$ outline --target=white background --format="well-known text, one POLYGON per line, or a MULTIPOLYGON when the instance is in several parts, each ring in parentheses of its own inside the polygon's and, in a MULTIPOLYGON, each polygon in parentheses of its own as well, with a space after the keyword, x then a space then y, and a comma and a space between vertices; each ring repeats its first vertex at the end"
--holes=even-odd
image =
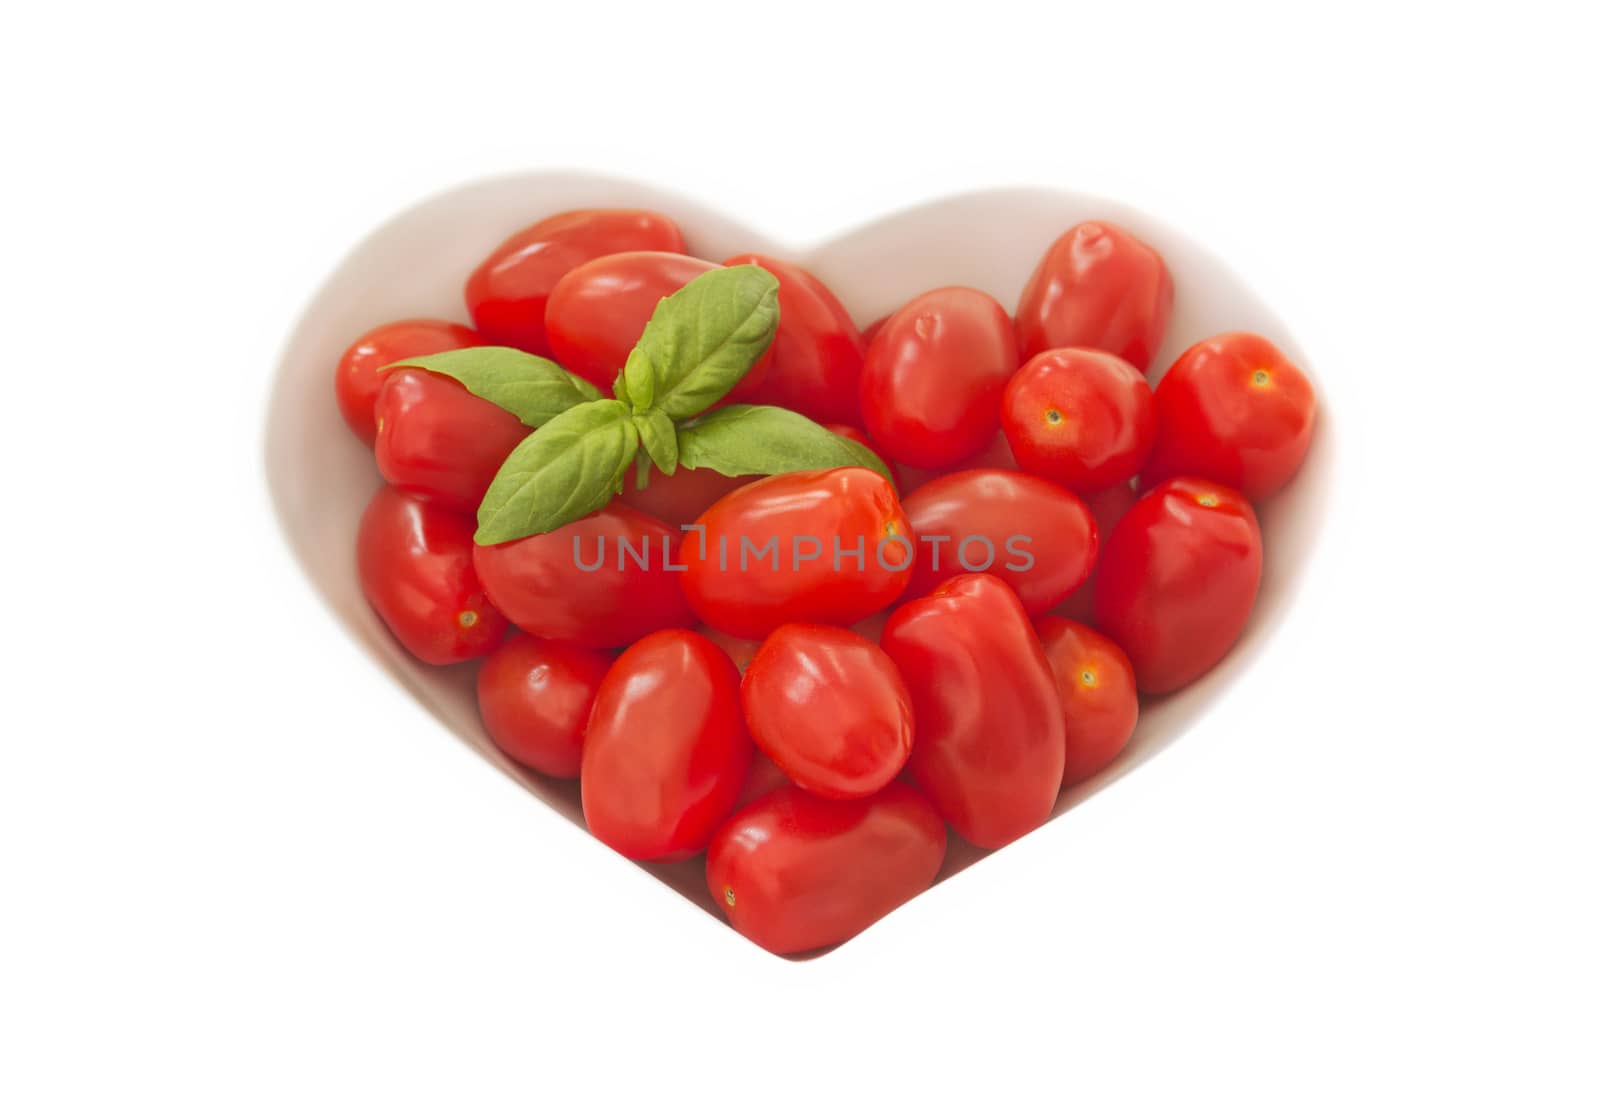
POLYGON ((15 6, 1 18, 3 348, 4 682, 0 751, 0 1092, 705 1091, 1592 1091, 1599 1084, 1594 673, 1598 247, 1594 30, 1537 3, 1490 15, 1421 7, 1008 4, 503 5, 15 6), (540 167, 588 168, 656 180, 801 242, 905 203, 973 185, 1050 183, 1117 196, 1189 231, 1259 286, 1337 389, 1342 465, 1329 533, 1294 616, 1242 686, 1175 747, 1029 841, 1061 870, 1019 878, 994 856, 824 961, 795 965, 762 955, 563 823, 441 731, 331 624, 279 542, 259 467, 264 401, 277 351, 311 289, 364 232, 417 198, 484 173, 540 167))

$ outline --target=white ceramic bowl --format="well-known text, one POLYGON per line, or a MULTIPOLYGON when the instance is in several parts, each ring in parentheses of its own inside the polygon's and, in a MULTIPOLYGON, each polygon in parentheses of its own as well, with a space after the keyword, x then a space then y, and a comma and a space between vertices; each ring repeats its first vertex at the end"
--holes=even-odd
MULTIPOLYGON (((315 589, 350 634, 449 731, 560 814, 582 827, 577 783, 544 778, 505 759, 485 736, 475 707, 473 665, 438 669, 419 664, 402 650, 361 597, 354 566, 354 538, 360 514, 380 482, 370 452, 345 429, 332 396, 334 364, 350 341, 378 323, 413 316, 467 321, 461 292, 466 276, 488 251, 511 232, 564 208, 642 206, 670 214, 683 226, 691 253, 713 260, 752 250, 798 261, 829 285, 863 325, 927 289, 956 284, 977 287, 1013 308, 1026 278, 1050 241, 1078 221, 1100 217, 1125 226, 1162 252, 1177 287, 1170 329, 1151 375, 1155 379, 1185 347, 1205 336, 1237 328, 1262 332, 1311 373, 1306 354, 1249 287, 1200 245, 1140 212, 1091 196, 1049 189, 998 189, 967 193, 884 216, 798 253, 685 198, 638 182, 566 173, 528 173, 473 183, 434 197, 385 223, 354 250, 311 299, 284 352, 267 419, 266 456, 270 489, 286 539, 315 589)), ((1124 778, 1174 740, 1203 708, 1219 700, 1248 667, 1286 611, 1325 510, 1332 447, 1327 385, 1317 378, 1320 419, 1306 465, 1290 489, 1261 508, 1267 567, 1252 623, 1225 661, 1198 683, 1173 696, 1145 704, 1132 744, 1109 770, 1062 795, 1055 817, 1112 781, 1124 778)), ((712 912, 698 859, 675 865, 641 865, 643 870, 712 912)), ((941 879, 984 855, 956 840, 941 879)))

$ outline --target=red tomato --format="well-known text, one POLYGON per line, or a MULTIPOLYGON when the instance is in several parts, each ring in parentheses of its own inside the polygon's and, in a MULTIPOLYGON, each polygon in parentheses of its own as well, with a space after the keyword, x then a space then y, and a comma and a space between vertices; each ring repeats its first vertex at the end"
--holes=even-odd
POLYGON ((909 577, 913 551, 904 514, 887 479, 865 468, 843 468, 775 475, 733 492, 712 506, 686 538, 682 586, 695 613, 710 626, 736 636, 761 638, 783 623, 802 621, 847 626, 888 606, 902 592, 909 577))
POLYGON ((729 635, 702 623, 695 628, 698 633, 709 639, 725 652, 740 670, 741 674, 745 672, 761 645, 760 640, 729 635))
POLYGON ((899 480, 895 472, 895 465, 891 458, 863 431, 855 427, 843 424, 829 424, 824 427, 833 433, 863 446, 879 458, 890 471, 891 481, 899 491, 899 480))
POLYGON ((1031 275, 1017 308, 1016 323, 1023 356, 1030 358, 1046 350, 1065 347, 1083 347, 1109 351, 1144 372, 1158 353, 1172 308, 1173 283, 1160 253, 1125 231, 1106 222, 1088 221, 1073 227, 1053 243, 1031 275))
POLYGON ((1052 669, 1021 603, 1005 583, 989 575, 967 575, 951 579, 932 595, 909 602, 892 615, 884 631, 882 647, 902 673, 912 699, 917 732, 908 771, 955 830, 970 843, 987 849, 1001 846, 1045 822, 1055 805, 1064 766, 1066 734, 1061 698, 1052 669))
MULTIPOLYGON (((1108 543, 1113 530, 1136 500, 1137 495, 1131 483, 1123 483, 1104 490, 1080 496, 1094 518, 1099 542, 1102 546, 1108 543)), ((1051 613, 1086 622, 1094 620, 1093 598, 1099 564, 1104 555, 1102 550, 1097 556, 1096 568, 1082 586, 1054 609, 1051 613)))
POLYGON ((677 531, 648 516, 615 502, 602 509, 552 532, 474 549, 474 563, 491 600, 520 628, 535 635, 591 647, 620 647, 661 628, 690 626, 694 622, 679 586, 681 539, 677 531))
POLYGON ((916 540, 916 561, 904 596, 923 597, 948 578, 968 572, 988 572, 1011 586, 1030 615, 1041 613, 1063 600, 1086 581, 1095 563, 1098 542, 1095 524, 1088 507, 1072 492, 1046 480, 1020 472, 991 469, 959 472, 936 479, 906 496, 902 506, 916 540))
POLYGON ((1315 419, 1315 395, 1307 377, 1263 336, 1234 332, 1203 340, 1184 352, 1163 377, 1154 394, 1160 433, 1144 479, 1152 484, 1179 474, 1197 476, 1233 487, 1258 501, 1278 491, 1296 474, 1309 445, 1315 419))
POLYGON ((850 630, 826 625, 790 623, 773 630, 749 665, 740 691, 746 722, 758 747, 799 787, 828 799, 860 798, 878 791, 898 774, 910 753, 913 735, 910 699, 898 670, 878 646, 850 630))
POLYGON ((860 386, 861 409, 869 433, 894 459, 917 468, 946 467, 978 454, 999 429, 1001 397, 1006 383, 1019 366, 1017 341, 1010 318, 996 301, 975 289, 956 287, 924 293, 895 313, 869 346, 860 386))
POLYGON ((385 324, 365 333, 345 351, 338 364, 335 380, 336 402, 349 428, 370 447, 376 438, 375 404, 387 374, 379 371, 394 362, 483 344, 478 334, 464 325, 435 320, 421 319, 385 324))
POLYGON ((870 798, 848 801, 826 800, 792 787, 776 790, 741 810, 718 831, 707 856, 707 881, 711 896, 738 932, 776 954, 793 954, 841 943, 928 888, 938 875, 946 848, 945 827, 926 798, 913 788, 896 781, 870 798))
POLYGON ((1110 640, 1079 622, 1049 616, 1036 621, 1035 628, 1056 678, 1065 713, 1066 751, 1063 786, 1075 784, 1102 770, 1123 750, 1132 735, 1139 713, 1134 671, 1126 655, 1110 640))
POLYGON ((1078 492, 1098 491, 1129 480, 1143 467, 1155 439, 1155 412, 1151 388, 1142 373, 1111 353, 1084 349, 1063 349, 1043 352, 1029 361, 1007 384, 1002 407, 1002 428, 1020 467, 1078 492))
POLYGON ((676 223, 661 214, 635 209, 593 209, 565 212, 543 220, 508 237, 470 276, 465 287, 466 303, 478 328, 493 342, 545 356, 551 352, 546 335, 546 305, 554 286, 568 271, 595 258, 623 251, 684 252, 684 240, 676 223))
POLYGON ((587 728, 581 763, 581 794, 585 820, 595 837, 624 855, 640 860, 679 860, 705 849, 720 822, 730 813, 748 775, 753 748, 739 712, 739 671, 722 651, 701 635, 681 629, 668 629, 646 636, 621 654, 601 682, 587 728))
POLYGON ((481 664, 477 681, 477 701, 487 732, 498 747, 516 761, 554 778, 576 778, 579 773, 584 732, 600 682, 613 660, 609 656, 585 648, 519 633, 512 635, 481 664))
POLYGON ((839 421, 859 426, 861 419, 857 393, 866 345, 849 314, 825 284, 799 266, 762 255, 744 254, 726 260, 724 266, 755 265, 773 274, 779 281, 780 320, 773 346, 771 364, 761 388, 748 401, 787 407, 818 421, 839 421))
POLYGON ((636 481, 631 471, 625 474, 621 501, 664 522, 675 529, 691 524, 714 503, 737 488, 760 480, 760 476, 727 477, 710 469, 690 469, 679 467, 673 475, 662 474, 659 469, 652 468, 647 486, 642 491, 635 486, 636 481))
MULTIPOLYGON (((546 315, 548 340, 557 362, 609 394, 618 375, 660 301, 705 272, 719 268, 710 262, 675 253, 637 251, 608 255, 582 264, 565 275, 550 294, 546 315)), ((770 348, 730 393, 724 402, 749 402, 763 381, 772 355, 770 348)))
POLYGON ((374 450, 380 474, 390 483, 410 493, 466 513, 475 513, 486 491, 507 456, 531 432, 513 414, 475 396, 451 378, 418 369, 402 369, 388 374, 376 404, 377 436, 374 450))
POLYGON ((1109 538, 1097 582, 1095 607, 1097 625, 1128 655, 1143 693, 1169 693, 1194 681, 1222 659, 1244 629, 1258 589, 1263 559, 1259 525, 1249 501, 1231 488, 1191 477, 1166 481, 1139 499, 1109 538))
POLYGON ((488 600, 474 570, 472 558, 474 523, 463 515, 384 486, 374 495, 361 520, 357 541, 357 570, 364 596, 397 639, 414 657, 433 665, 444 665, 481 657, 497 647, 505 633, 506 619, 488 600))
POLYGON ((781 787, 791 786, 789 779, 768 756, 758 750, 754 752, 749 773, 735 805, 735 811, 740 809, 764 795, 781 787))

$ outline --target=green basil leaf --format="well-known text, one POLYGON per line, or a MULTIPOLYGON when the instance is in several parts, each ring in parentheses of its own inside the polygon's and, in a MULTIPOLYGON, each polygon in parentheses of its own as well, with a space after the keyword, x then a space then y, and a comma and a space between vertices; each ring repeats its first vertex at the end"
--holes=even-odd
POLYGON ((728 393, 770 347, 779 320, 778 279, 760 267, 744 265, 705 272, 659 303, 622 371, 629 402, 636 412, 659 408, 677 423, 700 414, 728 393))
POLYGON ((676 429, 671 419, 658 407, 642 415, 635 413, 634 419, 643 449, 658 468, 666 475, 673 475, 677 468, 679 457, 676 429))
POLYGON ((599 399, 600 393, 593 385, 567 371, 551 360, 507 347, 472 347, 408 359, 388 365, 384 369, 419 368, 450 377, 461 383, 469 392, 514 414, 526 425, 538 428, 572 407, 599 399))
POLYGON ((598 400, 578 405, 559 415, 525 439, 505 460, 480 505, 476 541, 481 544, 494 544, 549 532, 603 507, 621 486, 622 477, 638 451, 638 432, 626 407, 616 400, 598 400))
POLYGON ((796 412, 774 406, 756 405, 724 406, 677 430, 678 462, 687 469, 709 468, 728 476, 734 476, 858 466, 877 472, 894 483, 887 467, 870 449, 832 432, 796 412))

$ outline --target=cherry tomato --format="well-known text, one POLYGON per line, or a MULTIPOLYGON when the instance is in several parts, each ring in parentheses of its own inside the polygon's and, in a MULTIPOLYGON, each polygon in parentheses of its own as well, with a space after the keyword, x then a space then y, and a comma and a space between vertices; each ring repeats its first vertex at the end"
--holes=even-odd
POLYGON ((1141 497, 1123 518, 1108 541, 1097 583, 1095 607, 1097 626, 1128 654, 1142 693, 1169 693, 1199 678, 1227 654, 1246 624, 1258 589, 1263 559, 1259 525, 1250 503, 1234 489, 1187 476, 1167 481, 1141 497))
POLYGON ((1139 709, 1134 671, 1126 655, 1110 640, 1079 622, 1047 616, 1035 621, 1035 628, 1056 678, 1063 704, 1066 732, 1066 758, 1062 785, 1077 784, 1105 768, 1126 747, 1136 725, 1139 709))
MULTIPOLYGON (((1081 496, 1083 502, 1089 509, 1094 519, 1099 542, 1103 546, 1107 544, 1113 530, 1136 500, 1137 495, 1131 483, 1122 483, 1110 488, 1081 496)), ((1096 567, 1081 587, 1049 612, 1084 622, 1092 622, 1094 618, 1093 599, 1100 560, 1105 556, 1102 550, 1097 555, 1096 567)))
POLYGON ((755 265, 773 274, 779 281, 780 319, 765 380, 749 401, 787 407, 820 422, 835 421, 860 426, 861 417, 857 394, 866 344, 846 309, 822 282, 800 266, 759 254, 743 254, 726 260, 724 266, 755 265))
POLYGON ((688 469, 680 466, 672 476, 662 474, 659 469, 652 468, 645 489, 638 489, 632 471, 625 475, 621 501, 664 522, 676 530, 691 524, 714 503, 737 488, 760 480, 760 476, 727 477, 710 469, 688 469))
POLYGON ((591 647, 620 647, 660 628, 688 627, 694 622, 679 585, 681 539, 677 531, 648 516, 614 502, 603 509, 552 532, 474 549, 474 563, 490 598, 517 627, 535 635, 591 647))
POLYGON ((861 429, 846 424, 828 424, 824 427, 832 433, 863 446, 877 456, 890 471, 891 482, 899 492, 899 478, 895 473, 895 465, 891 458, 861 429))
POLYGON ((1152 484, 1177 475, 1192 475, 1234 487, 1253 500, 1264 499, 1281 489, 1298 471, 1310 442, 1316 412, 1314 392, 1307 377, 1265 337, 1247 333, 1230 333, 1203 340, 1185 351, 1161 380, 1154 395, 1160 432, 1144 479, 1152 484))
POLYGON ((762 638, 781 624, 797 620, 847 626, 886 607, 898 597, 909 578, 914 548, 904 516, 890 483, 877 473, 860 467, 773 475, 725 496, 700 517, 700 529, 686 534, 682 586, 694 611, 706 624, 735 636, 762 638))
POLYGON ((349 428, 370 447, 376 438, 375 404, 387 374, 379 371, 394 362, 483 344, 477 332, 463 325, 436 320, 421 319, 385 324, 365 333, 345 351, 338 364, 335 380, 336 402, 349 428))
POLYGON ((375 406, 377 434, 374 450, 379 471, 388 482, 408 492, 467 513, 474 513, 504 460, 530 432, 514 415, 472 394, 452 378, 418 369, 401 369, 388 374, 375 406))
POLYGON ((1004 581, 1018 596, 1029 615, 1041 613, 1063 600, 1086 581, 1094 565, 1098 546, 1097 529, 1088 507, 1071 491, 1028 473, 982 468, 944 476, 918 488, 903 500, 904 513, 916 538, 916 559, 904 597, 922 597, 953 575, 984 571, 1004 581))
MULTIPOLYGON (((550 295, 546 313, 547 335, 553 355, 561 365, 608 393, 660 301, 705 272, 719 268, 715 264, 683 254, 637 251, 604 256, 579 265, 561 278, 550 295)), ((725 398, 725 402, 749 402, 762 383, 772 356, 770 348, 725 398)))
POLYGON ((793 954, 841 943, 928 888, 938 875, 946 849, 945 827, 934 809, 919 791, 896 781, 869 798, 848 801, 826 800, 793 787, 775 790, 741 810, 718 831, 707 856, 707 883, 712 897, 738 932, 776 954, 793 954))
POLYGON ((911 696, 917 731, 908 771, 958 834, 977 847, 997 848, 1045 822, 1054 807, 1064 767, 1066 735, 1062 702, 1053 671, 1020 602, 1007 584, 990 575, 965 575, 950 580, 931 595, 908 602, 891 616, 883 633, 882 648, 900 670, 911 696))
POLYGON ((789 779, 768 756, 757 749, 753 755, 749 773, 735 805, 735 811, 740 809, 764 795, 781 787, 791 786, 789 779))
POLYGON ((474 522, 461 514, 384 486, 374 495, 361 520, 357 540, 357 570, 363 594, 396 638, 415 658, 433 665, 446 665, 483 656, 499 645, 506 628, 506 618, 489 602, 474 570, 472 558, 474 522))
POLYGON ((676 223, 661 214, 635 209, 594 209, 565 212, 545 219, 512 235, 495 249, 471 274, 465 286, 465 300, 476 325, 488 340, 543 356, 551 353, 546 334, 546 304, 555 285, 570 270, 593 259, 623 251, 684 252, 684 240, 676 223))
POLYGON ((496 745, 514 760, 554 778, 578 777, 585 729, 600 682, 613 660, 608 656, 582 647, 519 633, 512 635, 481 664, 477 681, 477 701, 487 732, 496 745))
POLYGON ((722 651, 701 635, 681 629, 668 629, 646 636, 622 653, 601 681, 587 728, 581 763, 581 797, 586 822, 597 839, 624 855, 641 860, 679 860, 705 849, 718 825, 728 816, 748 776, 753 750, 739 710, 739 671, 722 651))
POLYGON ((1032 358, 1007 384, 1002 407, 1002 428, 1020 467, 1078 492, 1098 491, 1129 480, 1143 467, 1155 439, 1155 412, 1151 388, 1142 373, 1109 352, 1083 349, 1048 350, 1032 358))
POLYGON ((877 792, 900 772, 912 748, 913 728, 910 699, 898 670, 878 646, 850 630, 827 625, 792 623, 779 626, 764 642, 745 673, 741 688, 743 709, 753 740, 797 786, 827 799, 859 798, 877 792))
POLYGON ((897 311, 870 344, 861 378, 860 403, 868 432, 897 462, 929 469, 959 462, 978 454, 999 429, 1003 387, 1019 366, 1017 341, 1010 318, 996 301, 973 288, 953 287, 922 294, 897 311))
POLYGON ((1159 253, 1126 231, 1105 222, 1088 221, 1071 228, 1051 245, 1027 282, 1017 309, 1016 323, 1023 356, 1030 358, 1048 349, 1080 347, 1109 351, 1143 372, 1149 368, 1160 348, 1172 309, 1173 281, 1159 253))

